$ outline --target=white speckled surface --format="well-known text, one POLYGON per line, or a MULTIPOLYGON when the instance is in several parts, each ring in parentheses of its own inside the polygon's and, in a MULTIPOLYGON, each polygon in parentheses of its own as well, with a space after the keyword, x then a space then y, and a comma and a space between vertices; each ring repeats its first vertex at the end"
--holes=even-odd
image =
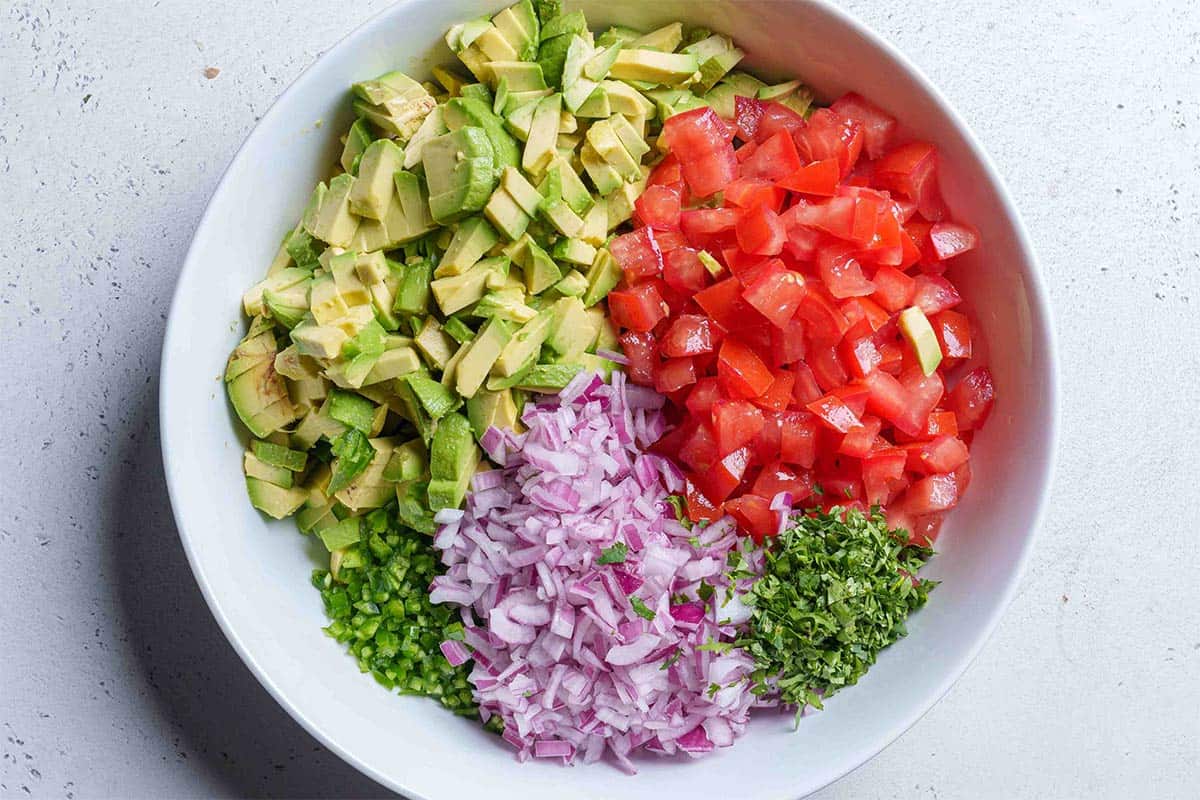
MULTIPOLYGON (((195 587, 172 524, 160 467, 156 421, 157 365, 168 297, 192 231, 222 169, 270 102, 319 52, 387 1, 143 2, 9 0, 0 3, 0 213, 7 239, 0 251, 0 598, 0 797, 373 796, 386 793, 323 750, 276 706, 226 645, 195 587)), ((1058 319, 1064 396, 1063 441, 1051 512, 1022 591, 986 650, 953 691, 902 739, 820 798, 1194 797, 1200 774, 1200 548, 1194 520, 1200 435, 1195 399, 1200 377, 1200 6, 1191 1, 1090 3, 960 0, 856 2, 846 4, 912 56, 972 124, 1007 178, 1039 250, 1058 319)))

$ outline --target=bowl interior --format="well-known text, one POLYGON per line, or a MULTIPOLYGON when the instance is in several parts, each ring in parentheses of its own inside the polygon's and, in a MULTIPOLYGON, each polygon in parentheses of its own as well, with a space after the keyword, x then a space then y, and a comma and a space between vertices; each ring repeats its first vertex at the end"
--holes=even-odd
POLYGON ((229 168, 199 228, 176 290, 163 356, 161 411, 164 457, 178 526, 200 586, 230 640, 261 681, 297 719, 338 753, 381 782, 417 798, 459 798, 485 784, 491 798, 658 798, 684 787, 704 787, 706 796, 799 797, 832 781, 870 757, 915 721, 952 684, 981 645, 1011 596, 1037 522, 1053 457, 1056 400, 1049 325, 1032 258, 1013 211, 989 166, 958 119, 898 55, 837 11, 812 0, 717 2, 610 0, 579 3, 594 27, 619 23, 647 28, 677 20, 731 34, 749 54, 748 65, 770 78, 801 77, 826 99, 853 88, 894 112, 912 133, 935 141, 942 150, 942 187, 956 215, 979 226, 984 245, 955 264, 954 273, 987 343, 1000 397, 987 430, 975 440, 973 489, 948 522, 928 573, 944 582, 910 624, 910 636, 889 649, 860 685, 839 695, 793 732, 788 715, 763 714, 739 745, 698 761, 644 758, 634 780, 603 764, 566 770, 554 764, 517 765, 509 750, 476 723, 452 716, 430 701, 389 695, 358 670, 339 645, 324 635, 321 599, 307 582, 323 551, 319 543, 301 538, 291 522, 268 523, 246 503, 240 467, 242 443, 219 380, 226 356, 245 329, 238 310, 241 291, 261 276, 284 231, 298 218, 312 185, 336 158, 338 136, 350 119, 345 90, 351 82, 397 67, 424 78, 433 64, 452 60, 440 37, 452 23, 480 14, 480 3, 470 0, 409 0, 392 7, 329 51, 288 90, 257 127, 229 168))

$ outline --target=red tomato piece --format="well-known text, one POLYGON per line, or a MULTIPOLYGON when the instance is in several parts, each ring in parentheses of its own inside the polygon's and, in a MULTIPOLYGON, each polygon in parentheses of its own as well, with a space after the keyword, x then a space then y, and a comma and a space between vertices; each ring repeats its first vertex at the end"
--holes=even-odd
POLYGON ((900 377, 900 381, 908 398, 907 405, 897 419, 891 420, 896 427, 907 435, 914 436, 925 429, 929 415, 944 395, 944 385, 938 372, 925 376, 919 366, 914 366, 905 370, 900 377))
POLYGON ((915 286, 913 304, 921 309, 924 314, 928 317, 958 305, 962 299, 955 287, 943 276, 922 274, 917 276, 914 282, 915 286))
POLYGON ((879 331, 889 324, 891 315, 868 297, 863 296, 849 299, 840 304, 839 308, 852 327, 861 321, 866 321, 872 332, 879 331))
POLYGON ((679 247, 666 253, 664 259, 663 278, 667 285, 679 292, 689 295, 701 290, 707 285, 708 273, 706 269, 699 259, 697 251, 689 247, 679 247))
POLYGON ((651 172, 648 178, 647 186, 668 186, 682 189, 683 178, 678 158, 674 153, 668 153, 651 172))
POLYGON ((841 239, 849 240, 853 232, 853 224, 856 205, 853 197, 839 196, 820 201, 809 201, 801 199, 785 213, 785 223, 789 228, 795 224, 817 229, 841 239))
POLYGON ((649 385, 653 383, 654 368, 657 362, 655 339, 652 334, 645 332, 626 331, 618 337, 624 354, 629 362, 627 372, 633 382, 642 385, 649 385))
POLYGON ((660 185, 649 185, 635 201, 634 213, 641 224, 655 229, 670 230, 679 228, 682 203, 681 192, 675 187, 660 185))
POLYGON ((833 394, 828 394, 806 406, 818 419, 831 429, 845 434, 854 428, 862 426, 862 422, 854 412, 841 398, 833 394))
POLYGON ((728 146, 732 152, 731 138, 732 132, 728 125, 709 107, 703 106, 674 115, 664 122, 660 142, 675 154, 684 167, 684 174, 686 180, 686 162, 699 159, 728 146))
POLYGON ((942 351, 944 359, 969 359, 972 355, 972 345, 969 322, 966 316, 958 312, 950 310, 945 310, 931 317, 930 321, 942 351))
POLYGON ((718 282, 695 294, 693 299, 711 318, 727 330, 733 329, 737 324, 739 315, 745 315, 748 311, 741 299, 742 285, 734 276, 718 282))
POLYGON ((785 244, 785 249, 793 258, 803 261, 810 261, 814 259, 819 248, 825 239, 825 233, 796 221, 795 216, 785 212, 781 217, 784 221, 788 239, 785 244))
POLYGON ((915 291, 916 283, 914 279, 903 272, 890 266, 880 266, 871 280, 875 287, 873 299, 881 306, 891 312, 896 313, 911 305, 915 291))
POLYGON ((679 448, 678 457, 683 463, 700 473, 704 473, 719 461, 720 457, 717 448, 715 435, 710 425, 705 422, 696 426, 686 438, 679 448))
POLYGON ((975 248, 978 244, 979 237, 978 233, 974 228, 960 223, 948 222, 937 222, 930 228, 929 239, 934 254, 938 260, 946 260, 975 248))
POLYGON ((624 289, 611 291, 608 297, 609 312, 614 322, 621 327, 640 332, 646 332, 652 330, 658 322, 667 316, 670 309, 654 283, 644 283, 624 289))
POLYGON ((743 177, 736 180, 725 187, 724 198, 726 202, 744 209, 750 209, 760 205, 766 206, 777 213, 782 207, 786 199, 786 192, 771 182, 756 178, 747 178, 743 177))
POLYGON ((760 396, 769 389, 773 379, 772 374, 756 353, 746 345, 735 339, 726 339, 721 347, 718 360, 718 378, 724 391, 731 398, 750 399, 760 396))
POLYGON ((812 475, 805 469, 797 469, 780 461, 775 461, 764 466, 754 483, 751 490, 753 494, 764 498, 773 499, 776 495, 785 492, 791 495, 791 504, 795 504, 812 495, 812 475))
POLYGON ((843 364, 845 364, 851 376, 858 378, 863 378, 879 366, 883 359, 871 333, 869 324, 864 320, 852 328, 838 345, 838 353, 843 364))
POLYGON ((863 384, 868 390, 867 411, 889 421, 900 430, 910 435, 917 435, 924 426, 912 421, 909 411, 912 399, 909 393, 901 382, 889 374, 876 369, 863 379, 863 384))
POLYGON ((849 379, 848 374, 838 355, 836 346, 814 341, 809 348, 807 362, 812 371, 817 383, 823 391, 828 392, 845 384, 849 379))
POLYGON ((866 413, 866 407, 869 394, 868 388, 860 381, 833 388, 832 393, 838 397, 861 419, 866 413))
POLYGON ((697 486, 713 504, 723 503, 741 483, 751 459, 751 453, 749 447, 744 447, 731 453, 701 473, 697 473, 693 479, 697 486))
POLYGON ((766 206, 760 205, 752 209, 748 209, 735 228, 738 244, 745 253, 766 256, 778 255, 782 250, 786 235, 785 227, 778 214, 766 206))
POLYGON ((876 184, 885 189, 898 193, 916 203, 919 211, 927 220, 938 221, 944 216, 944 209, 937 183, 937 152, 932 144, 921 142, 912 142, 893 149, 874 164, 874 176, 876 184))
POLYGON ((804 359, 806 350, 803 321, 793 318, 784 327, 775 327, 772 331, 772 366, 779 367, 796 363, 804 359))
POLYGON ((760 143, 751 156, 741 163, 740 173, 743 178, 756 178, 774 181, 796 172, 801 168, 802 164, 791 135, 786 130, 781 130, 760 143))
POLYGON ((685 485, 685 494, 688 518, 694 523, 703 521, 712 522, 719 520, 724 514, 723 510, 712 503, 697 487, 691 478, 687 478, 685 485))
POLYGON ((755 132, 755 138, 757 142, 763 142, 781 131, 785 131, 794 137, 798 131, 803 130, 807 125, 804 118, 788 107, 774 101, 760 101, 761 113, 755 132))
POLYGON ((746 302, 757 310, 777 328, 786 329, 806 293, 804 278, 800 273, 785 269, 779 260, 773 259, 747 286, 742 296, 746 302))
POLYGON ((725 147, 709 154, 695 159, 682 161, 682 170, 685 181, 693 194, 699 198, 708 197, 722 190, 737 177, 737 163, 732 144, 726 143, 725 147))
POLYGON ((902 450, 891 448, 868 453, 862 460, 862 480, 867 502, 871 505, 882 505, 888 502, 892 493, 896 490, 903 487, 906 456, 902 450))
POLYGON ((818 272, 832 296, 841 299, 849 297, 869 296, 875 292, 875 285, 865 278, 860 263, 854 256, 854 249, 845 245, 831 245, 820 249, 817 260, 818 272))
POLYGON ((777 418, 780 428, 779 459, 786 463, 810 469, 815 464, 819 422, 814 415, 806 411, 793 411, 778 412, 777 418))
POLYGON ((797 363, 792 367, 795 378, 793 393, 795 404, 802 406, 817 399, 823 394, 812 370, 806 363, 797 363))
POLYGON ((989 416, 994 403, 995 393, 993 378, 987 367, 978 367, 966 375, 950 393, 948 405, 953 409, 960 430, 969 431, 981 428, 989 416))
POLYGON ((783 188, 795 192, 815 196, 831 197, 835 195, 840 177, 840 168, 836 159, 826 159, 815 161, 778 180, 777 185, 783 188))
POLYGON ((956 506, 960 498, 960 493, 956 476, 949 474, 938 474, 928 476, 917 481, 910 486, 898 502, 902 510, 917 516, 949 510, 956 506))
POLYGON ((778 531, 778 523, 775 513, 768 508, 771 501, 753 494, 747 494, 724 503, 724 508, 738 523, 742 530, 746 531, 756 543, 761 544, 766 538, 776 535, 778 531))
POLYGON ((882 427, 882 422, 879 418, 865 415, 862 419, 862 426, 851 430, 844 435, 837 449, 838 453, 857 458, 863 458, 870 452, 882 427))
POLYGON ((704 316, 689 314, 684 314, 675 318, 661 338, 659 346, 661 354, 671 358, 687 357, 712 352, 715 347, 715 338, 710 320, 704 316))
POLYGON ((794 134, 800 156, 810 161, 832 158, 837 160, 843 177, 848 175, 857 161, 862 149, 864 137, 861 124, 856 121, 848 119, 829 109, 823 108, 815 111, 807 121, 807 126, 794 134))
POLYGON ((687 239, 696 246, 701 246, 707 243, 708 238, 725 231, 730 231, 734 229, 742 213, 741 209, 733 208, 699 208, 682 211, 680 220, 682 230, 687 239))
POLYGON ((644 277, 658 275, 663 270, 663 255, 653 230, 647 226, 613 238, 609 245, 609 251, 620 266, 627 277, 644 277))
POLYGON ((797 315, 805 324, 807 333, 813 342, 826 343, 834 343, 840 340, 848 327, 848 322, 842 312, 820 292, 810 286, 797 311, 797 315))
POLYGON ((935 411, 930 413, 925 429, 922 435, 927 438, 932 438, 941 435, 957 436, 959 432, 956 415, 951 411, 935 411))
POLYGON ((764 423, 762 410, 744 400, 720 400, 713 404, 711 413, 719 453, 722 457, 751 442, 760 434, 764 423))
POLYGON ((735 124, 737 128, 739 138, 748 143, 755 139, 760 121, 764 113, 763 103, 757 99, 738 95, 734 97, 735 111, 735 124))
POLYGON ((670 394, 696 382, 696 374, 694 362, 691 358, 684 357, 682 358, 671 358, 659 364, 655 372, 655 390, 662 394, 670 394))
POLYGON ((859 122, 862 127, 864 138, 864 145, 868 158, 877 159, 889 148, 896 129, 896 120, 869 101, 856 93, 850 92, 838 99, 830 106, 831 110, 842 116, 859 122))
POLYGON ((713 404, 723 397, 717 379, 713 377, 703 377, 698 379, 689 393, 685 404, 688 413, 692 418, 701 419, 710 419, 713 404))
POLYGON ((754 404, 766 409, 782 411, 792 402, 795 376, 789 372, 779 371, 774 374, 774 379, 769 389, 764 393, 753 400, 754 404))
POLYGON ((953 472, 969 460, 969 452, 967 446, 958 438, 948 435, 941 435, 931 441, 908 445, 907 468, 923 475, 953 472))

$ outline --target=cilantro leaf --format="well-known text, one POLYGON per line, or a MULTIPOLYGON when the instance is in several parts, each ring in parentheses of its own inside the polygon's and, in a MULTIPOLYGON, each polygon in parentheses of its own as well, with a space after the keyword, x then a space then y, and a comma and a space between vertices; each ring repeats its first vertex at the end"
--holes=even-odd
POLYGON ((635 613, 647 620, 653 620, 656 616, 656 612, 648 607, 638 596, 630 596, 631 605, 635 613))
POLYGON ((622 542, 616 542, 612 546, 601 551, 600 555, 596 562, 598 564, 611 564, 624 563, 627 557, 628 549, 626 544, 622 542))

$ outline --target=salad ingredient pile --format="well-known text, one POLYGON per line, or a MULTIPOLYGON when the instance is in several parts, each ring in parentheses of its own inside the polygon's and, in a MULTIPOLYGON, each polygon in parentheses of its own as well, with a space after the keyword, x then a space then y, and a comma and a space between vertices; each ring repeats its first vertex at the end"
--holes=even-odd
POLYGON ((386 688, 433 697, 455 713, 478 717, 526 759, 610 760, 631 773, 642 753, 699 755, 734 743, 754 707, 805 708, 858 681, 927 599, 933 583, 918 576, 942 521, 970 483, 969 446, 992 409, 994 384, 947 268, 979 241, 974 228, 952 220, 938 192, 936 150, 905 138, 895 119, 854 93, 820 109, 800 81, 769 85, 736 68, 745 54, 726 36, 673 23, 649 32, 616 26, 594 35, 581 11, 565 12, 558 0, 522 0, 498 13, 454 25, 445 40, 468 73, 435 66, 432 84, 394 71, 352 86, 353 111, 340 157, 281 243, 265 277, 242 296, 250 327, 229 358, 225 378, 230 402, 252 437, 242 462, 250 503, 323 542, 330 564, 312 574, 331 622, 325 630, 386 688))

